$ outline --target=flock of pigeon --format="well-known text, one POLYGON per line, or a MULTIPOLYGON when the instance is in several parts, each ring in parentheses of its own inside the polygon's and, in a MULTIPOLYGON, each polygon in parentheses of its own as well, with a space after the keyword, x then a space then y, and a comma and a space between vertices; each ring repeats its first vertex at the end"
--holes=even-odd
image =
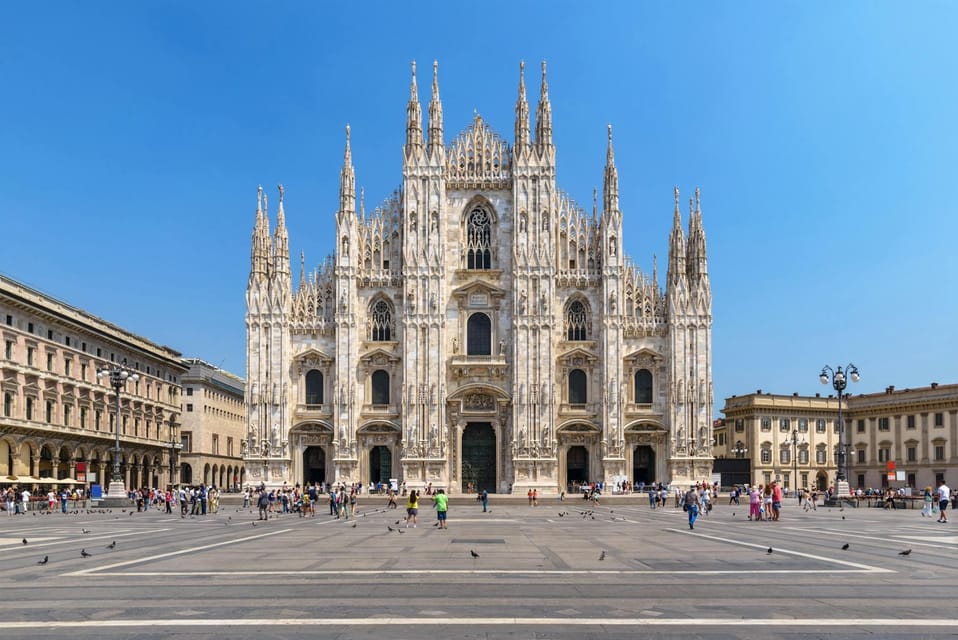
MULTIPOLYGON (((582 519, 596 519, 594 510, 588 510, 574 509, 582 519)), ((398 527, 403 520, 395 520, 396 529, 391 525, 386 526, 388 533, 405 534, 405 529, 398 527)), ((373 515, 387 511, 386 507, 362 513, 356 516, 364 518, 368 515, 373 515)), ((105 512, 97 510, 86 510, 86 514, 112 514, 114 510, 110 509, 105 512)), ((613 515, 615 510, 609 509, 610 521, 627 521, 624 517, 620 518, 613 515)), ((89 558, 95 554, 87 552, 86 548, 81 548, 80 554, 81 558, 89 558)), ((37 561, 37 565, 46 565, 49 561, 49 556, 45 555, 41 560, 37 561)), ((116 550, 117 544, 115 540, 104 548, 110 551, 116 550)), ((557 514, 560 519, 571 515, 572 511, 561 511, 557 514)), ((910 548, 897 553, 901 556, 909 556, 913 552, 910 548)), ((602 561, 606 560, 607 550, 602 550, 597 560, 602 561)), ((480 558, 480 554, 470 548, 470 554, 473 560, 480 558)), ((845 543, 840 547, 844 552, 850 549, 850 543, 845 543)), ((359 522, 354 518, 350 528, 356 528, 359 522)), ((771 546, 767 548, 766 554, 773 554, 774 550, 771 546)), ((228 516, 224 524, 229 525, 232 521, 232 517, 228 516)), ((29 545, 28 538, 22 538, 22 545, 29 545)), ((83 534, 90 534, 90 530, 85 528, 81 529, 83 534)), ((72 512, 73 515, 78 515, 82 512, 78 510, 72 512)), ((274 513, 269 517, 276 518, 280 515, 274 513)), ((131 509, 128 515, 133 516, 135 512, 131 509)), ((257 522, 251 522, 252 526, 257 526, 257 522)), ((121 513, 126 513, 127 509, 122 509, 121 513)), ((237 513, 243 509, 236 509, 237 513)), ((114 517, 119 520, 119 515, 114 517)), ((433 526, 438 526, 438 521, 433 526)), ((846 519, 843 514, 842 519, 846 519)), ((735 516, 734 512, 730 515, 735 516)), ((34 512, 34 516, 38 515, 34 512)))

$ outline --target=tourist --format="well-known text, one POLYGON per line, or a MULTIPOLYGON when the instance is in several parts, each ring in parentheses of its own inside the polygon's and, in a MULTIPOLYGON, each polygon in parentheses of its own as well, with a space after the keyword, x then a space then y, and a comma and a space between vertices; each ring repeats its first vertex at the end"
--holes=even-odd
POLYGON ((773 481, 772 486, 771 495, 772 501, 771 505, 772 511, 772 520, 777 521, 779 520, 782 501, 782 489, 777 481, 773 481))
POLYGON ((434 502, 437 512, 437 516, 439 528, 443 530, 447 529, 447 516, 448 498, 442 489, 438 489, 434 497, 434 502))
POLYGON ((762 502, 762 495, 759 487, 752 487, 749 493, 749 513, 748 520, 757 521, 761 520, 762 502))
POLYGON ((694 530, 694 525, 698 515, 700 501, 699 500, 699 494, 695 486, 691 486, 689 491, 685 493, 683 509, 688 513, 688 521, 690 530, 694 530))
POLYGON ((261 491, 258 499, 257 504, 259 512, 259 520, 268 520, 268 514, 270 503, 268 494, 264 491, 261 491))
POLYGON ((938 488, 939 510, 940 514, 938 522, 943 523, 947 523, 947 517, 946 513, 951 495, 951 490, 945 483, 943 478, 938 481, 938 488))
POLYGON ((487 513, 488 507, 488 493, 486 489, 482 489, 478 494, 478 498, 482 504, 482 511, 487 513))
POLYGON ((416 528, 418 520, 418 494, 416 490, 410 490, 406 505, 407 515, 405 521, 406 528, 408 528, 411 520, 413 524, 413 528, 416 528))

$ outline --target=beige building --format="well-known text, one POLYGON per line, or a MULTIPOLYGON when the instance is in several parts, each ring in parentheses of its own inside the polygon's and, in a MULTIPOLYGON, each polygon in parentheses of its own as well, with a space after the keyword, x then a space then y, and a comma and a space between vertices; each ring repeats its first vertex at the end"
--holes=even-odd
POLYGON ((760 390, 754 394, 727 398, 722 412, 725 416, 724 429, 720 430, 713 453, 717 457, 747 457, 751 462, 751 485, 767 484, 774 480, 780 481, 784 487, 791 489, 801 487, 825 489, 835 481, 837 468, 836 452, 838 444, 837 421, 838 401, 836 397, 763 394, 760 390))
POLYGON ((848 479, 852 487, 915 487, 936 486, 936 479, 943 478, 952 486, 958 482, 958 384, 941 385, 934 383, 926 387, 899 390, 890 385, 882 392, 849 397, 845 421, 850 448, 848 479), (889 480, 889 473, 893 471, 901 479, 889 480))
POLYGON ((126 487, 164 487, 173 475, 170 464, 173 438, 180 415, 179 378, 186 370, 178 352, 150 341, 16 281, 0 276, 0 332, 4 348, 0 368, 3 405, 0 414, 0 478, 28 478, 19 484, 29 484, 36 478, 75 479, 83 486, 98 483, 106 487, 112 474, 115 439, 115 393, 108 376, 97 378, 98 368, 124 365, 139 376, 126 382, 120 396, 120 464, 126 487))
MULTIPOLYGON (((934 486, 940 477, 951 483, 958 482, 958 386, 933 383, 928 387, 900 390, 890 387, 880 393, 844 396, 842 409, 846 435, 848 478, 851 488, 914 487, 934 486)), ((718 458, 747 457, 751 463, 751 483, 765 484, 778 479, 787 487, 792 487, 797 473, 798 486, 826 488, 836 480, 838 436, 838 399, 833 396, 774 395, 760 392, 728 398, 722 411, 725 416, 724 426, 717 429, 713 453, 718 458)))
POLYGON ((656 268, 646 273, 623 253, 623 221, 611 126, 608 130, 602 189, 583 206, 564 193, 556 181, 557 159, 545 64, 542 68, 534 124, 520 64, 513 139, 509 142, 475 113, 458 136, 446 137, 437 65, 432 66, 429 106, 420 104, 414 65, 406 107, 405 144, 396 164, 400 187, 374 210, 366 212, 353 169, 348 126, 335 223, 335 253, 310 275, 301 257, 299 284, 294 287, 282 187, 272 229, 266 195, 260 190, 255 216, 247 296, 248 472, 253 483, 405 481, 410 488, 431 484, 456 492, 568 491, 573 482, 688 481, 707 476, 712 467, 711 295, 704 226, 698 191, 690 200, 686 228, 678 192, 664 197, 661 215, 672 218, 670 237, 647 247, 649 259, 668 242, 667 274, 662 288, 656 268))
POLYGON ((204 484, 226 490, 235 490, 246 482, 241 446, 246 430, 245 383, 241 378, 198 359, 184 359, 183 363, 190 368, 181 378, 182 390, 182 419, 179 450, 180 482, 187 484, 204 484))

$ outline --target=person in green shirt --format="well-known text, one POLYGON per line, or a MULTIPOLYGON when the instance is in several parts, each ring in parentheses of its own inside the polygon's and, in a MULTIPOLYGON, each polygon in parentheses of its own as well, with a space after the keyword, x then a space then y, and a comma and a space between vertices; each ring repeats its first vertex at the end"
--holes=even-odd
POLYGON ((434 502, 436 507, 439 526, 442 529, 447 529, 447 516, 448 496, 445 494, 443 489, 439 489, 434 496, 434 502))

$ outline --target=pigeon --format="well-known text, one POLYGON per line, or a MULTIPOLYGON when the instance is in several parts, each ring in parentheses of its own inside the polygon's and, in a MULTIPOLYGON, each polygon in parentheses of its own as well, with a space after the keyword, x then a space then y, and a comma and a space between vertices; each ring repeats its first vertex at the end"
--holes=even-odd
POLYGON ((564 517, 565 514, 562 512, 558 512, 558 517, 564 517))
POLYGON ((405 530, 401 529, 399 529, 397 530, 399 534, 404 534, 405 532, 405 530))
POLYGON ((470 550, 470 552, 471 556, 475 559, 480 557, 480 555, 476 552, 474 550, 470 550))
POLYGON ((42 560, 37 562, 38 565, 43 565, 47 564, 48 560, 48 556, 46 554, 42 560))
POLYGON ((391 526, 387 525, 387 529, 390 533, 391 532, 395 531, 391 526))
POLYGON ((845 543, 841 548, 843 550, 848 550, 850 546, 849 543, 845 543))
POLYGON ((257 526, 255 522, 251 522, 251 524, 253 527, 257 526))
POLYGON ((911 549, 906 549, 908 550, 900 551, 898 555, 905 556, 906 556, 910 555, 912 551, 911 549))
POLYGON ((604 560, 606 556, 606 551, 604 550, 603 549, 599 557, 599 561, 604 561, 604 560))
POLYGON ((81 557, 86 558, 86 557, 90 557, 93 554, 87 553, 85 549, 81 549, 81 557))
POLYGON ((770 546, 767 550, 767 554, 772 554, 773 552, 773 548, 771 547, 770 546))
POLYGON ((106 549, 113 550, 111 549, 115 549, 116 545, 116 542, 114 539, 111 544, 106 546, 106 549))
POLYGON ((398 520, 393 524, 398 525, 399 525, 401 521, 402 520, 398 520))
POLYGON ((90 530, 85 529, 81 529, 82 533, 85 534, 89 534, 90 532, 90 530))
POLYGON ((29 544, 28 543, 28 540, 25 538, 22 539, 22 544, 25 545, 29 544))
POLYGON ((357 523, 355 521, 351 526, 351 528, 355 528, 357 527, 357 523))
POLYGON ((842 519, 843 520, 845 520, 845 516, 843 514, 842 519))
POLYGON ((734 516, 736 515, 734 511, 732 514, 732 517, 736 517, 734 516))

